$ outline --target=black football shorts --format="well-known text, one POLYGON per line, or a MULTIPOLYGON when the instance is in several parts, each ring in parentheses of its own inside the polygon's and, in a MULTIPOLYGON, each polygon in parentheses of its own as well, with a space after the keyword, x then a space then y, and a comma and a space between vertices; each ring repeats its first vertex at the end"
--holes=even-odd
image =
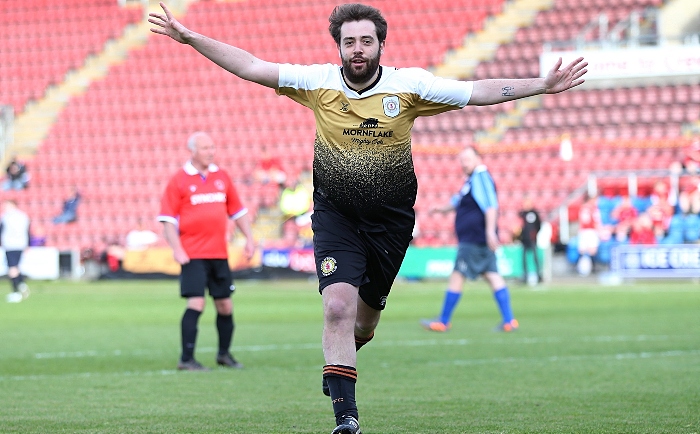
POLYGON ((359 288, 359 295, 366 304, 377 310, 383 310, 392 285, 397 275, 412 237, 412 231, 398 232, 368 232, 360 230, 355 223, 336 212, 331 210, 315 210, 312 216, 312 221, 314 252, 320 292, 329 285, 340 282, 347 283, 359 288))
POLYGON ((180 277, 180 288, 181 296, 185 298, 205 296, 205 288, 208 288, 210 296, 215 299, 229 298, 235 289, 233 282, 230 268, 226 259, 192 259, 186 264, 182 265, 180 277))
POLYGON ((23 251, 21 250, 8 250, 6 252, 7 266, 10 267, 16 267, 19 265, 23 251))

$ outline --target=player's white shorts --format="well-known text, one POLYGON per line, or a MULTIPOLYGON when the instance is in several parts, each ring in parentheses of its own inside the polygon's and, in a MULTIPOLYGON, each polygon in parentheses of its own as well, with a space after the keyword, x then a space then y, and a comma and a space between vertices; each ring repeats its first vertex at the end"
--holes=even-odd
POLYGON ((578 234, 578 248, 579 252, 589 252, 594 253, 597 251, 599 244, 599 237, 598 233, 596 229, 581 229, 578 234))

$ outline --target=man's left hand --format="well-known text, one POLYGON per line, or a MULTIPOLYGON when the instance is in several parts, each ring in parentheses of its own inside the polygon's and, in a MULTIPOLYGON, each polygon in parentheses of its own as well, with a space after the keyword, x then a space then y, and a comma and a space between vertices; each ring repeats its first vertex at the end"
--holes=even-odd
POLYGON ((583 57, 579 57, 564 68, 560 70, 562 63, 562 58, 560 57, 558 61, 548 73, 544 80, 545 88, 545 93, 552 94, 561 92, 582 84, 585 80, 581 78, 587 71, 586 67, 588 63, 583 61, 583 57))
POLYGON ((497 249, 500 245, 497 234, 493 231, 488 231, 486 235, 486 239, 488 247, 493 251, 496 251, 497 249))

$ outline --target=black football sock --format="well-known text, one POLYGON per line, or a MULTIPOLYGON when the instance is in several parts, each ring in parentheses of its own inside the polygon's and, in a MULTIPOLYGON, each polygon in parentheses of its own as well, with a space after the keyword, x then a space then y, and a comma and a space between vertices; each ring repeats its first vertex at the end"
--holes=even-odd
POLYGON ((323 377, 327 381, 330 391, 330 395, 336 419, 336 423, 339 424, 344 416, 352 416, 356 419, 359 419, 355 398, 355 386, 357 378, 357 372, 354 367, 339 365, 325 365, 323 369, 323 377))
POLYGON ((198 330, 198 320, 201 312, 193 309, 187 308, 184 313, 181 322, 182 353, 181 358, 182 361, 190 361, 194 356, 194 352, 198 330))
POLYGON ((19 276, 11 278, 11 282, 13 290, 13 292, 18 292, 19 290, 19 283, 21 282, 19 276))
POLYGON ((225 315, 217 314, 216 322, 216 326, 218 331, 219 339, 219 354, 223 355, 228 353, 231 343, 235 326, 233 320, 233 315, 225 315))
POLYGON ((355 337, 356 351, 357 351, 374 338, 374 330, 369 337, 363 338, 356 336, 355 337))

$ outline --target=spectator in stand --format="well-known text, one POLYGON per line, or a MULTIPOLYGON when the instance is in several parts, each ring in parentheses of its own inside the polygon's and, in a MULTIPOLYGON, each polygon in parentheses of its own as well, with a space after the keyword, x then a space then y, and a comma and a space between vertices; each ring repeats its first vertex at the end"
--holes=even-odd
POLYGON ((122 268, 122 264, 125 254, 125 248, 121 244, 117 238, 113 238, 105 240, 105 247, 100 256, 100 261, 105 264, 106 264, 110 272, 119 272, 122 268))
POLYGON ((657 238, 660 239, 664 237, 669 228, 671 219, 675 212, 674 206, 677 201, 670 190, 668 184, 663 181, 655 181, 652 192, 650 196, 651 205, 647 208, 646 213, 651 217, 653 224, 653 228, 657 238))
POLYGON ((300 181, 298 176, 290 176, 285 183, 285 185, 280 195, 279 206, 286 220, 287 219, 294 218, 302 215, 306 213, 310 210, 312 203, 312 199, 311 194, 307 188, 300 181))
POLYGON ((679 210, 683 215, 694 214, 700 214, 700 176, 694 175, 682 186, 678 201, 679 210))
POLYGON ((611 215, 615 225, 614 228, 615 237, 617 241, 626 241, 631 228, 633 223, 639 214, 637 208, 633 205, 632 200, 629 196, 623 196, 621 202, 612 210, 611 215))
POLYGON ((652 219, 652 228, 657 238, 662 239, 666 234, 669 228, 671 220, 674 214, 673 209, 657 204, 653 204, 644 212, 652 219))
POLYGON ((64 200, 61 214, 60 214, 53 219, 53 224, 63 224, 75 222, 77 219, 77 211, 81 198, 78 188, 74 186, 69 196, 64 200))
POLYGON ((684 153, 682 161, 672 163, 670 167, 671 171, 677 174, 685 173, 690 174, 700 174, 700 135, 696 135, 684 149, 684 153))
POLYGON ((143 219, 139 219, 136 228, 128 232, 126 239, 126 249, 131 250, 144 250, 158 242, 158 235, 154 232, 146 228, 143 219))
POLYGON ((294 219, 288 219, 283 223, 281 228, 282 232, 281 238, 279 241, 279 246, 283 248, 292 248, 303 247, 299 243, 299 229, 294 219))
POLYGON ((669 215, 673 215, 674 211, 673 208, 677 201, 673 191, 670 191, 669 185, 663 181, 659 180, 654 183, 650 197, 651 204, 656 205, 661 208, 664 214, 669 215))
POLYGON ((272 182, 280 186, 284 185, 287 176, 283 168, 279 157, 270 152, 266 147, 262 146, 261 149, 261 156, 255 169, 254 170, 254 178, 256 182, 264 185, 272 182))
POLYGON ((29 246, 35 247, 42 246, 46 246, 47 242, 47 235, 45 230, 43 226, 33 224, 31 227, 29 243, 29 246))
POLYGON ((587 276, 593 271, 594 263, 593 259, 597 254, 600 242, 599 232, 602 227, 602 223, 601 214, 597 204, 597 196, 593 195, 587 197, 585 202, 581 205, 578 216, 579 224, 578 243, 579 259, 577 265, 577 271, 582 275, 587 276))
POLYGON ((630 233, 629 240, 629 244, 657 244, 657 235, 655 232, 654 225, 651 217, 646 213, 642 213, 633 221, 630 233))
POLYGON ((524 198, 521 210, 518 214, 520 218, 519 239, 522 245, 523 284, 528 282, 527 256, 530 251, 534 260, 537 276, 537 282, 542 282, 542 278, 541 269, 537 252, 537 235, 541 228, 541 220, 538 213, 535 208, 531 197, 529 195, 524 198))
POLYGON ((6 169, 6 177, 3 184, 3 190, 7 191, 10 190, 22 190, 28 187, 29 179, 29 173, 28 175, 26 164, 17 159, 17 157, 13 155, 10 160, 6 169))

